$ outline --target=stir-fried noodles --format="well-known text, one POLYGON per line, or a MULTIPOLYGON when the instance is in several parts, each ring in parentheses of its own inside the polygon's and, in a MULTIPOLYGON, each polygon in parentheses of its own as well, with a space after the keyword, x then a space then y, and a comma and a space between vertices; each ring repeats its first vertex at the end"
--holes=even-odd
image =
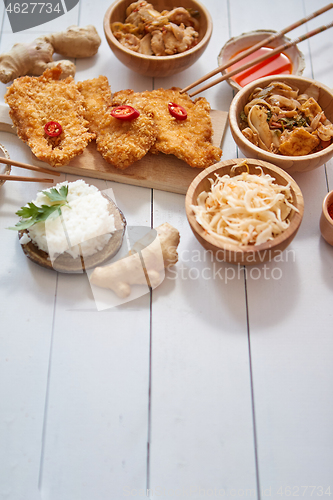
POLYGON ((308 87, 302 95, 299 90, 279 81, 272 83, 264 88, 257 87, 250 97, 241 114, 241 127, 243 135, 254 144, 262 149, 277 154, 292 156, 308 155, 324 149, 332 143, 333 133, 333 126, 318 103, 319 88, 313 84, 308 87))

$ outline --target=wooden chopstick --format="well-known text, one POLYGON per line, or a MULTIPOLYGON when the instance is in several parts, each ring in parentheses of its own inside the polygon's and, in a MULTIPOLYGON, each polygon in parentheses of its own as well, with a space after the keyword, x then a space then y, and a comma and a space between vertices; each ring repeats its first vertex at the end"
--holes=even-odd
POLYGON ((8 181, 6 180, 29 182, 43 182, 41 183, 48 182, 54 182, 53 179, 49 178, 28 177, 7 174, 0 174, 0 181, 8 181))
POLYGON ((0 163, 3 163, 9 165, 15 166, 26 169, 39 172, 46 173, 57 176, 60 176, 60 172, 54 171, 55 170, 50 170, 45 168, 32 165, 17 161, 3 157, 0 157, 0 163))
MULTIPOLYGON (((294 23, 282 30, 275 34, 271 35, 245 51, 242 52, 214 70, 197 80, 180 91, 181 93, 186 92, 196 86, 210 78, 246 57, 265 45, 269 45, 273 41, 281 37, 290 31, 291 31, 312 19, 333 8, 333 2, 320 9, 312 13, 308 16, 294 23)), ((229 72, 228 75, 225 79, 231 77, 229 72)), ((271 54, 266 57, 270 57, 273 54, 269 53, 271 54)), ((197 95, 193 93, 189 96, 197 95)), ((253 60, 251 64, 253 64, 253 60)))
POLYGON ((333 21, 330 24, 324 25, 309 32, 305 34, 290 42, 288 42, 274 49, 267 54, 265 54, 243 65, 228 73, 200 88, 196 91, 188 95, 192 97, 203 91, 208 89, 217 84, 259 63, 271 57, 276 54, 280 53, 289 48, 301 42, 310 38, 315 35, 333 27, 333 21))

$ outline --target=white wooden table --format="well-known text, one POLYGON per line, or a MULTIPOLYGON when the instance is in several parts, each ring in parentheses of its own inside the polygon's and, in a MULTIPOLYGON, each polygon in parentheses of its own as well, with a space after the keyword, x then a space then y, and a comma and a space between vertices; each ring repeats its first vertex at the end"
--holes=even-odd
MULTIPOLYGON (((188 499, 242 497, 282 499, 288 496, 329 499, 333 492, 333 249, 320 237, 319 222, 322 200, 329 189, 333 189, 333 161, 313 171, 295 176, 305 197, 305 215, 299 232, 280 262, 263 263, 252 271, 210 261, 193 236, 185 217, 184 196, 110 182, 86 179, 101 189, 111 188, 130 225, 155 226, 168 221, 182 233, 177 267, 156 290, 122 306, 97 311, 86 275, 57 274, 34 265, 23 254, 15 232, 5 229, 17 222, 16 210, 34 197, 43 184, 8 182, 0 189, 1 250, 0 313, 0 500, 119 500, 123 498, 188 499)), ((40 34, 63 29, 72 24, 95 24, 103 40, 96 58, 77 61, 77 80, 107 75, 113 92, 130 87, 137 91, 156 88, 183 87, 216 67, 220 48, 230 37, 256 28, 280 29, 326 4, 326 0, 252 0, 203 0, 214 20, 214 32, 207 51, 193 67, 171 78, 155 79, 140 76, 123 66, 112 54, 104 38, 102 20, 110 0, 81 0, 79 5, 58 20, 13 35, 1 1, 1 52, 8 50, 15 41, 32 40, 40 34)), ((300 45, 306 59, 305 75, 333 87, 333 31, 329 30, 300 45)), ((228 111, 234 91, 224 82, 204 93, 214 109, 228 111)), ((0 133, 0 140, 17 160, 31 162, 31 151, 12 134, 0 133)), ((292 32, 292 38, 332 20, 331 11, 292 32)), ((228 129, 223 144, 223 160, 240 156, 228 129)), ((1 103, 6 89, 1 83, 1 103)))

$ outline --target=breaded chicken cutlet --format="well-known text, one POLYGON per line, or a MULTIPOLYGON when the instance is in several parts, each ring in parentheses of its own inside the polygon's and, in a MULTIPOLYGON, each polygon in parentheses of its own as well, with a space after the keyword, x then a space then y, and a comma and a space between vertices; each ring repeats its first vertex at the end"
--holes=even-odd
POLYGON ((131 90, 120 91, 114 94, 112 102, 113 106, 124 105, 130 105, 138 109, 145 109, 153 118, 157 126, 157 140, 149 151, 155 154, 160 152, 174 155, 194 168, 205 168, 219 161, 222 154, 222 150, 212 144, 213 130, 210 115, 210 106, 206 98, 198 98, 193 102, 187 94, 181 94, 178 88, 161 89, 136 93, 131 90), (178 119, 171 115, 168 107, 168 103, 174 103, 184 108, 187 114, 187 119, 178 119))
POLYGON ((26 76, 16 79, 5 94, 5 101, 10 107, 9 115, 17 129, 18 136, 29 145, 33 153, 39 160, 44 161, 53 166, 66 165, 73 158, 83 152, 90 140, 94 139, 94 134, 90 133, 87 127, 89 123, 84 119, 83 99, 72 77, 60 80, 61 69, 57 67, 45 71, 41 77, 32 77, 26 76), (46 132, 45 128, 49 123, 50 135, 46 132), (61 127, 54 132, 54 123, 61 127))
POLYGON ((96 143, 97 149, 102 155, 105 160, 117 168, 124 169, 143 157, 149 150, 156 141, 157 133, 157 128, 153 119, 145 111, 144 107, 141 107, 139 116, 132 120, 123 120, 112 116, 111 91, 107 78, 102 75, 97 78, 78 82, 78 88, 84 99, 85 117, 88 121, 90 131, 96 135, 96 143))

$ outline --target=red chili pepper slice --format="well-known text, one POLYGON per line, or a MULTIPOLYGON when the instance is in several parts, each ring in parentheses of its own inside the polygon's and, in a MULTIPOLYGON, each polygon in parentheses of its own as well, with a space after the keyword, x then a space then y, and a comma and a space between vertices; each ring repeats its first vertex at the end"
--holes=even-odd
POLYGON ((129 121, 135 119, 140 115, 139 111, 134 108, 131 106, 126 105, 122 105, 115 108, 111 111, 111 115, 116 118, 122 120, 129 121))
POLYGON ((60 135, 62 131, 62 127, 61 126, 58 122, 54 121, 49 121, 51 122, 46 123, 44 127, 45 132, 48 136, 52 137, 56 137, 60 135))
POLYGON ((185 120, 187 117, 187 113, 185 109, 181 106, 171 102, 168 104, 169 111, 172 116, 179 120, 185 120))

